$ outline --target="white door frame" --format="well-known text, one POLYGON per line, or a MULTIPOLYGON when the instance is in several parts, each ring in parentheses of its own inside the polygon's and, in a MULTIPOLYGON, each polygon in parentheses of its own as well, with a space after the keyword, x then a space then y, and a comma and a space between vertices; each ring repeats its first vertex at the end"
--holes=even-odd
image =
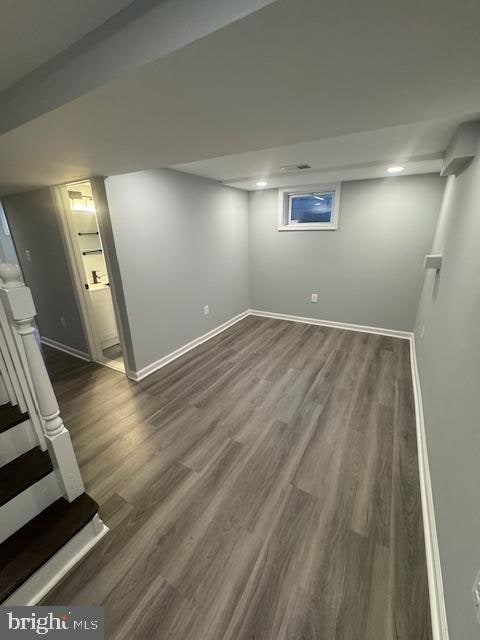
MULTIPOLYGON (((52 187, 56 203, 60 229, 74 286, 75 294, 91 360, 119 371, 125 372, 125 368, 122 364, 105 358, 100 344, 93 328, 95 320, 91 299, 85 287, 85 270, 78 246, 67 189, 67 185, 72 185, 89 181, 91 184, 94 202, 96 206, 94 182, 99 179, 88 178, 52 187)), ((125 354, 124 337, 116 304, 112 290, 112 299, 122 353, 125 354)), ((102 234, 98 217, 97 224, 99 232, 99 238, 103 249, 102 234)), ((108 262, 104 254, 110 283, 112 275, 108 266, 108 262)))

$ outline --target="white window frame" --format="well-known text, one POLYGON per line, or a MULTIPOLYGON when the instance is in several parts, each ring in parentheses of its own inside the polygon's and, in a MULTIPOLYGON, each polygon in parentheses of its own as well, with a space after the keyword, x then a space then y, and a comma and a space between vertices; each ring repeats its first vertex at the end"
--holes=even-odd
POLYGON ((300 187, 279 189, 278 198, 278 231, 296 231, 325 230, 330 231, 338 229, 340 196, 340 183, 328 184, 305 185, 300 187), (333 191, 333 204, 331 221, 321 223, 291 223, 291 196, 313 195, 331 194, 333 191))

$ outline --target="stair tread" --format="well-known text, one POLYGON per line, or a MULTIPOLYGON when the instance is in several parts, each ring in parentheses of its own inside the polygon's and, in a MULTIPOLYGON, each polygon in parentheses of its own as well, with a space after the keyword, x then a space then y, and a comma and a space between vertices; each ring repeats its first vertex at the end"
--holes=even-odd
POLYGON ((50 473, 53 469, 52 463, 49 455, 47 451, 41 451, 39 447, 35 447, 0 468, 0 507, 29 487, 50 473))
POLYGON ((0 602, 4 601, 59 550, 94 517, 98 510, 98 505, 88 494, 84 493, 70 503, 63 498, 59 499, 2 543, 0 545, 0 602))
POLYGON ((9 403, 0 406, 0 433, 4 432, 28 419, 29 415, 26 413, 22 413, 18 407, 9 403))

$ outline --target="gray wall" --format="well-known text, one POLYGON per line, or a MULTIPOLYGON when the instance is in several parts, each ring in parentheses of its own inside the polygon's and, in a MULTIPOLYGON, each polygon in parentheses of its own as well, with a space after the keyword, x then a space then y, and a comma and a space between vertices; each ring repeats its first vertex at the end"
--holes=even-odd
POLYGON ((88 351, 76 300, 72 281, 57 220, 52 191, 47 188, 5 197, 2 201, 26 284, 31 288, 37 311, 37 321, 41 335, 83 352, 88 351), (26 258, 25 249, 30 251, 31 261, 26 258), (66 327, 61 324, 60 317, 65 319, 66 327))
POLYGON ((250 193, 250 205, 251 307, 260 310, 398 330, 412 331, 423 280, 423 259, 431 243, 445 182, 439 175, 419 175, 342 183, 341 191, 339 229, 335 231, 277 231, 278 191, 272 190, 250 193), (318 293, 318 303, 310 303, 310 293, 318 293))
POLYGON ((424 406, 428 450, 450 634, 451 640, 469 640, 480 637, 480 627, 476 621, 471 592, 475 576, 480 567, 480 503, 479 498, 480 470, 480 148, 476 160, 462 175, 449 178, 433 244, 433 251, 444 254, 443 265, 438 277, 429 272, 425 280, 415 328, 417 354, 424 406), (420 333, 424 325, 425 331, 423 340, 420 333))
POLYGON ((155 170, 110 177, 105 182, 118 261, 122 278, 137 371, 247 309, 249 301, 248 262, 248 194, 209 180, 170 170, 155 170), (210 304, 210 316, 204 316, 202 307, 210 304))

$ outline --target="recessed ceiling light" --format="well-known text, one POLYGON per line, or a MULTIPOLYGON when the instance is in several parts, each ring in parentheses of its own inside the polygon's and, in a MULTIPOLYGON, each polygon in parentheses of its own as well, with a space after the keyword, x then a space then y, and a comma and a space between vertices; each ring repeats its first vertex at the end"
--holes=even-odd
POLYGON ((404 167, 403 166, 395 165, 387 168, 387 173, 392 174, 398 174, 404 171, 404 167))
POLYGON ((256 186, 259 187, 263 187, 267 186, 268 183, 267 182, 263 180, 260 180, 256 182, 256 186))

